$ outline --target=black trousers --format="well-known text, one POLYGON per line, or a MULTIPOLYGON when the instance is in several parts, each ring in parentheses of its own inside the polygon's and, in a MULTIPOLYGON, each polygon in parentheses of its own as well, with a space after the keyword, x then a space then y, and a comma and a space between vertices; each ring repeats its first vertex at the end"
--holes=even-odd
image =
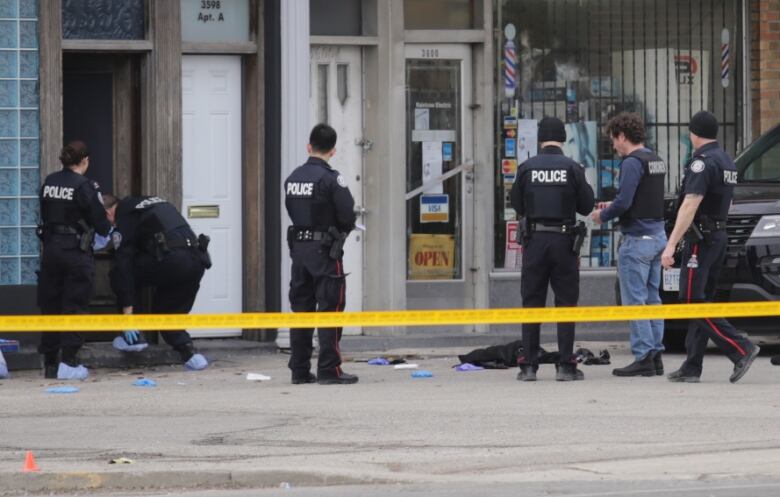
MULTIPOLYGON (((725 231, 712 232, 710 243, 701 242, 693 245, 687 244, 681 261, 680 288, 680 298, 682 302, 692 303, 711 302, 715 295, 718 277, 726 256, 727 238, 725 231), (694 254, 699 267, 689 268, 688 264, 694 254)), ((702 363, 708 340, 712 339, 734 364, 752 350, 753 346, 745 336, 741 334, 726 320, 722 318, 689 319, 686 341, 687 358, 682 366, 683 370, 691 374, 700 375, 702 370, 702 363)))
MULTIPOLYGON (((573 251, 573 238, 569 235, 554 233, 538 232, 533 234, 525 245, 523 251, 521 282, 521 293, 524 308, 545 307, 546 303, 548 284, 553 288, 556 307, 572 307, 577 305, 579 294, 579 266, 578 257, 573 251)), ((537 365, 540 347, 540 323, 522 324, 522 334, 524 353, 518 360, 518 364, 537 365)), ((574 363, 573 350, 575 334, 575 323, 558 323, 557 328, 558 349, 561 355, 560 363, 574 363)))
MULTIPOLYGON (((344 310, 346 286, 342 260, 332 260, 328 255, 328 248, 315 241, 294 242, 291 250, 292 264, 289 296, 291 308, 294 312, 340 312, 344 310)), ((318 360, 318 376, 336 376, 340 375, 341 357, 339 346, 342 333, 342 328, 318 328, 320 350, 318 360)), ((313 328, 290 329, 291 356, 288 364, 294 377, 304 377, 310 373, 313 345, 313 328)))
MULTIPOLYGON (((38 280, 37 296, 38 304, 43 314, 88 314, 88 307, 94 284, 94 260, 91 252, 83 252, 78 247, 78 241, 74 235, 48 235, 44 243, 38 280)), ((62 361, 73 366, 77 365, 76 355, 83 343, 83 335, 77 332, 42 332, 38 352, 44 355, 46 364, 55 364, 59 361, 58 356, 60 349, 62 352, 62 361)))
MULTIPOLYGON (((138 298, 142 289, 148 287, 153 287, 152 302, 150 312, 154 314, 184 314, 189 313, 194 304, 205 269, 197 248, 174 248, 159 261, 149 253, 143 252, 135 256, 133 268, 135 287, 138 298)), ((176 348, 193 342, 188 332, 184 330, 178 331, 165 331, 161 334, 166 343, 172 347, 176 348)))

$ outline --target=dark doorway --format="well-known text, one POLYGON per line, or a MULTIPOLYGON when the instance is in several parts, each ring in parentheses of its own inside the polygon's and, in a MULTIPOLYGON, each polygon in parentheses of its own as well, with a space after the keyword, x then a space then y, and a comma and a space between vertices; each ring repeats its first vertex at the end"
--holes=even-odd
MULTIPOLYGON (((85 141, 90 152, 90 167, 86 175, 99 183, 102 192, 122 196, 140 193, 140 56, 128 54, 65 53, 63 59, 63 143, 75 140, 85 141)), ((111 290, 108 277, 112 259, 111 253, 99 252, 95 254, 95 289, 91 303, 91 311, 95 313, 112 313, 117 311, 115 296, 111 290)), ((89 333, 86 338, 91 341, 113 340, 114 333, 89 333)))

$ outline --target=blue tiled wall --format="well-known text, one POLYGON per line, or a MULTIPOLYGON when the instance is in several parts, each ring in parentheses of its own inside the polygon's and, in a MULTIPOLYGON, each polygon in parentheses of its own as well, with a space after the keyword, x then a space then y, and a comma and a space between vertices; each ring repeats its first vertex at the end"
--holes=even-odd
POLYGON ((39 245, 35 232, 38 216, 37 192, 40 182, 39 155, 38 25, 37 16, 37 0, 0 0, 0 285, 35 284, 38 265, 39 245))

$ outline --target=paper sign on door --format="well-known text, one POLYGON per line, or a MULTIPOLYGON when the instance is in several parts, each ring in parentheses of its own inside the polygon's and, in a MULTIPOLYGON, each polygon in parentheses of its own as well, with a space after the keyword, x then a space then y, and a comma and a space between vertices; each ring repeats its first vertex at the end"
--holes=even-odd
POLYGON ((420 196, 420 223, 443 222, 445 223, 449 221, 449 197, 447 194, 433 195, 426 195, 424 194, 420 196))

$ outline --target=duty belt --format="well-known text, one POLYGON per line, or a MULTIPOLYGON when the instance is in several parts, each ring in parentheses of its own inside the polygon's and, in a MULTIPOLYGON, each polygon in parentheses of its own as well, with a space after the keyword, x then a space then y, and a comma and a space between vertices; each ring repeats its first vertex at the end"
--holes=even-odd
POLYGON ((180 248, 199 248, 199 243, 197 239, 181 238, 177 238, 175 239, 167 239, 166 244, 169 249, 180 248))
POLYGON ((548 232, 566 234, 574 234, 575 225, 563 225, 559 226, 555 225, 549 225, 534 223, 532 223, 532 232, 548 232))
POLYGON ((290 227, 288 234, 288 239, 299 242, 314 241, 319 241, 328 239, 330 236, 327 232, 310 229, 303 229, 292 227, 290 227))
POLYGON ((44 225, 42 228, 43 232, 60 235, 79 235, 83 232, 71 226, 55 224, 50 225, 44 225))
POLYGON ((721 231, 726 229, 726 221, 718 221, 709 219, 711 220, 695 221, 695 224, 703 231, 710 232, 721 231))

